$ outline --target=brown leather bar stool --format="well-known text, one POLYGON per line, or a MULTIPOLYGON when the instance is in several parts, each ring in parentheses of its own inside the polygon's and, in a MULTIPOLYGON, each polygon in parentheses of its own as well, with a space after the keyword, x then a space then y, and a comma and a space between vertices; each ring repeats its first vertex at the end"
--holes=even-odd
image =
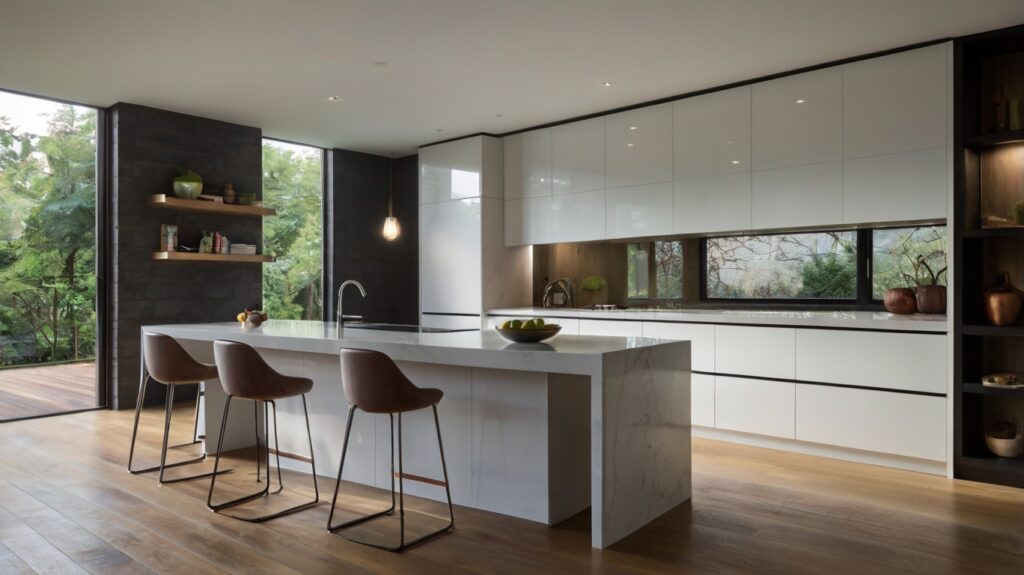
POLYGON ((442 390, 419 388, 407 379, 391 358, 377 351, 354 349, 341 349, 340 356, 342 383, 347 400, 350 404, 343 447, 335 489, 328 521, 328 530, 355 542, 391 551, 398 552, 453 530, 454 519, 446 465, 437 410, 437 405, 443 397, 442 390), (357 408, 369 414, 388 414, 391 422, 391 505, 388 509, 335 525, 333 519, 348 447, 354 413, 357 408), (432 407, 444 481, 404 473, 402 457, 402 413, 428 408, 432 407), (412 480, 444 487, 448 501, 449 522, 446 526, 406 543, 405 536, 403 479, 412 480), (395 510, 395 477, 399 479, 398 499, 400 526, 400 537, 398 546, 389 546, 350 538, 336 531, 385 515, 392 515, 395 510), (394 415, 398 418, 398 473, 394 468, 394 415))
MULTIPOLYGON (((311 379, 280 374, 267 364, 255 349, 244 343, 217 339, 214 343, 214 355, 221 383, 227 395, 225 403, 214 467, 214 473, 218 469, 231 402, 233 398, 253 400, 258 415, 260 401, 264 408, 264 418, 265 456, 267 468, 267 482, 262 490, 224 503, 214 504, 213 499, 216 477, 211 481, 207 504, 210 509, 216 512, 242 504, 270 494, 269 426, 267 408, 268 403, 273 410, 275 447, 277 458, 278 489, 274 493, 280 493, 283 489, 277 428, 276 401, 301 395, 310 451, 310 458, 315 496, 313 501, 300 504, 281 511, 253 518, 230 516, 239 519, 252 522, 262 522, 296 512, 315 507, 319 501, 314 454, 306 399, 305 394, 312 389, 313 383, 311 379)), ((259 422, 257 417, 256 425, 257 451, 257 482, 261 463, 259 437, 259 422)))
MULTIPOLYGON (((205 450, 199 457, 170 464, 166 463, 175 389, 178 385, 199 385, 201 394, 203 382, 219 378, 216 366, 197 362, 173 337, 156 333, 143 333, 143 360, 141 368, 140 387, 136 406, 128 464, 128 470, 135 475, 159 470, 159 482, 163 484, 203 478, 213 476, 214 472, 169 479, 164 478, 165 469, 201 462, 207 457, 205 450), (165 418, 160 465, 142 469, 133 469, 132 465, 138 430, 147 384, 150 379, 167 386, 165 401, 165 418)), ((199 397, 197 397, 196 412, 196 420, 193 430, 193 441, 185 444, 172 446, 172 448, 181 447, 199 443, 198 433, 199 397)), ((228 473, 232 470, 224 470, 219 473, 228 473)))

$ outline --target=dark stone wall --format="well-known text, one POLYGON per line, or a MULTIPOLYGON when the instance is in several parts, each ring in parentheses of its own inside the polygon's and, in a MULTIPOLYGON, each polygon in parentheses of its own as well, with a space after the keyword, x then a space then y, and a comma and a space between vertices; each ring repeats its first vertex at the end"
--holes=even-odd
MULTIPOLYGON (((204 178, 204 192, 219 193, 226 181, 232 182, 237 192, 261 195, 262 177, 261 131, 257 128, 242 126, 119 102, 110 109, 112 235, 111 326, 112 340, 110 405, 117 410, 135 406, 140 362, 140 326, 152 324, 232 321, 237 311, 262 299, 260 264, 154 261, 151 254, 158 249, 161 224, 178 224, 183 243, 197 244, 202 230, 219 231, 233 241, 262 245, 262 224, 259 218, 192 213, 149 206, 149 196, 160 193, 173 194, 172 181, 179 166, 194 169, 204 178)), ((146 399, 162 397, 163 386, 152 385, 146 399)), ((188 394, 184 388, 175 396, 182 398, 188 394)))
POLYGON ((345 313, 363 315, 366 321, 413 324, 418 323, 418 161, 417 155, 394 159, 363 153, 336 149, 329 152, 329 213, 332 219, 329 225, 334 242, 330 265, 332 269, 331 282, 325 282, 327 315, 333 322, 337 287, 347 279, 356 279, 366 288, 369 297, 362 299, 353 287, 346 292, 345 313), (387 208, 389 171, 393 177, 394 213, 399 219, 402 234, 393 242, 386 241, 381 234, 387 208))

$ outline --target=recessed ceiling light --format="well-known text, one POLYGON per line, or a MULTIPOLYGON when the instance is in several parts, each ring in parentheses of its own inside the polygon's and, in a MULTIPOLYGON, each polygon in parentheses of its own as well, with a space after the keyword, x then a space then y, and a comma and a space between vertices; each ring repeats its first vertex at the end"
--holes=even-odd
POLYGON ((634 144, 632 143, 627 143, 627 146, 630 147, 634 147, 634 144))
POLYGON ((729 145, 733 145, 735 142, 731 140, 729 141, 727 141, 728 146, 729 145))
POLYGON ((604 87, 612 87, 614 84, 611 82, 606 81, 602 83, 603 88, 604 87))
POLYGON ((629 130, 637 130, 637 126, 631 126, 630 125, 629 130))
POLYGON ((327 97, 327 100, 331 102, 338 102, 343 101, 341 97, 336 95, 332 95, 332 96, 327 97))
POLYGON ((806 102, 804 99, 797 99, 796 102, 798 104, 802 104, 806 102))
POLYGON ((740 162, 739 160, 733 160, 730 162, 734 165, 736 165, 740 164, 740 162))

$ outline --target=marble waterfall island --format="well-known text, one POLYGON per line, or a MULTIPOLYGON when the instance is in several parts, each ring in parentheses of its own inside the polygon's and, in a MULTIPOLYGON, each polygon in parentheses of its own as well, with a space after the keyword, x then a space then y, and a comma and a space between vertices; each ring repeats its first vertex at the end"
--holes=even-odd
MULTIPOLYGON (((439 410, 454 503, 552 524, 591 508, 593 547, 606 548, 691 497, 690 398, 690 342, 630 337, 597 337, 562 335, 541 344, 510 344, 492 330, 449 333, 408 333, 347 328, 339 339, 333 323, 272 320, 259 329, 246 330, 233 323, 144 326, 142 330, 175 336, 198 359, 212 362, 212 341, 221 338, 252 344, 277 370, 314 379, 309 401, 315 455, 319 474, 335 475, 343 441, 347 408, 340 380, 338 351, 341 347, 371 349, 387 353, 416 385, 441 388, 445 394, 439 410)), ((388 418, 357 412, 343 479, 388 489, 390 485, 388 418)), ((405 468, 408 473, 430 477, 442 477, 429 409, 403 416, 405 468)), ((278 403, 281 452, 307 455, 301 402, 294 399, 278 403)), ((253 445, 253 410, 233 407, 225 434, 225 450, 253 445)), ((210 450, 217 444, 225 395, 219 385, 211 381, 206 390, 205 426, 210 450)), ((438 500, 444 498, 443 488, 407 481, 405 492, 438 500)), ((287 465, 308 472, 308 464, 296 460, 287 465)))

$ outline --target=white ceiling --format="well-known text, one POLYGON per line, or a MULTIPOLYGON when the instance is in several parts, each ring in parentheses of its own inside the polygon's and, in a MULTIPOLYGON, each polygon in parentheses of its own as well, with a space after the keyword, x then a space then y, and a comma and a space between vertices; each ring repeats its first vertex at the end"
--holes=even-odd
POLYGON ((1024 0, 267 0, 0 0, 0 88, 104 106, 123 101, 261 127, 266 136, 321 146, 388 154, 405 154, 421 144, 482 131, 498 133, 904 45, 1024 23, 1024 0), (330 95, 342 96, 341 103, 327 102, 330 95))

